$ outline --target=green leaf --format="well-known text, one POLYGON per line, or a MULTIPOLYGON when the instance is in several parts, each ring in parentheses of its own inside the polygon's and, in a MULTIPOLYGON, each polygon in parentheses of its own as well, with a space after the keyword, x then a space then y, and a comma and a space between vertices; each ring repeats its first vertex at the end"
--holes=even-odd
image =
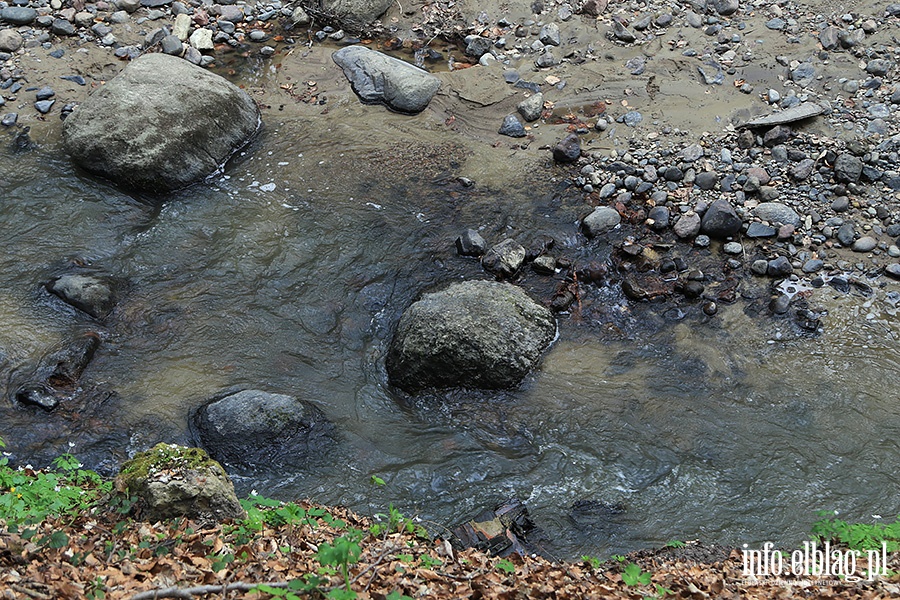
POLYGON ((67 534, 60 530, 57 530, 50 535, 48 542, 49 547, 56 549, 59 549, 68 546, 69 540, 67 534))
POLYGON ((622 578, 623 582, 628 586, 647 585, 651 582, 651 574, 647 572, 642 572, 640 566, 635 563, 630 563, 623 569, 622 578))
POLYGON ((515 565, 510 561, 506 559, 502 559, 495 564, 495 567, 499 570, 509 574, 515 573, 515 565))
POLYGON ((386 482, 381 478, 376 475, 372 475, 371 477, 371 481, 374 485, 381 486, 385 486, 386 482))

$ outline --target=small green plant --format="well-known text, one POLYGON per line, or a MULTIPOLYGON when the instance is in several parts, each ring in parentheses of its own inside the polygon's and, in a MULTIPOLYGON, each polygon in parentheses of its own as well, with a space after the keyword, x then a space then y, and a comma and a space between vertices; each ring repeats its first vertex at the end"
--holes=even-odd
POLYGON ((644 600, 661 600, 668 595, 675 595, 674 591, 659 584, 654 584, 655 589, 655 593, 651 595, 644 596, 644 600))
POLYGON ((580 558, 592 569, 595 570, 599 569, 602 563, 599 558, 592 556, 588 555, 584 555, 580 558))
POLYGON ((823 542, 827 541, 836 542, 846 546, 850 549, 862 551, 873 550, 880 550, 885 543, 887 552, 894 552, 900 549, 900 515, 893 523, 881 524, 849 523, 839 519, 833 518, 834 514, 828 511, 822 511, 818 513, 820 520, 814 523, 811 531, 816 540, 823 542))
POLYGON ((625 556, 617 554, 613 554, 610 558, 615 561, 621 563, 625 562, 627 559, 625 556))
POLYGON ((332 543, 324 543, 318 546, 317 559, 322 566, 338 569, 343 577, 345 586, 343 595, 339 592, 332 595, 338 588, 329 592, 329 597, 341 599, 348 598, 355 598, 356 594, 351 589, 351 584, 349 576, 349 566, 357 562, 361 553, 361 548, 359 544, 363 536, 363 531, 353 530, 342 536, 334 539, 332 543))
MULTIPOLYGON (((70 454, 64 454, 54 461, 54 469, 34 470, 30 466, 15 468, 9 467, 9 459, 5 456, 0 457, 0 518, 11 531, 18 531, 19 526, 39 525, 45 518, 69 516, 92 509, 104 498, 109 496, 112 490, 112 483, 103 481, 97 473, 84 469, 77 459, 70 454)), ((53 547, 62 547, 68 544, 68 540, 63 541, 59 531, 41 544, 53 547)), ((6 444, 0 438, 0 449, 6 444)))
POLYGON ((379 486, 385 486, 386 482, 380 477, 376 475, 372 475, 371 477, 371 481, 374 485, 379 486))
POLYGON ((515 572, 515 566, 509 559, 503 559, 498 561, 495 565, 497 569, 504 572, 504 573, 511 574, 515 572))
POLYGON ((682 548, 686 546, 685 542, 675 539, 667 541, 664 547, 669 548, 682 548))
POLYGON ((320 589, 320 586, 325 582, 321 578, 313 574, 306 574, 303 578, 290 581, 285 587, 276 587, 264 584, 259 585, 249 591, 249 593, 257 593, 264 592, 276 598, 283 598, 286 600, 301 600, 301 598, 306 598, 309 593, 320 589))
POLYGON ((652 575, 648 572, 643 572, 640 566, 635 563, 629 563, 624 569, 622 575, 622 580, 627 586, 650 585, 652 575))
POLYGON ((423 554, 419 559, 419 563, 423 568, 428 569, 432 569, 439 566, 443 565, 443 561, 439 558, 433 557, 427 554, 423 554))

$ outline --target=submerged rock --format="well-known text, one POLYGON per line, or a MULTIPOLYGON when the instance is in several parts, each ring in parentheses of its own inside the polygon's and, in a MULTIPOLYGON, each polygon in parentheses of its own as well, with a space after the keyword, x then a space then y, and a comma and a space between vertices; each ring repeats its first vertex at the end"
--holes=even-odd
POLYGON ((238 519, 247 516, 236 496, 233 484, 220 464, 210 458, 202 449, 166 444, 158 444, 154 448, 138 454, 124 464, 115 482, 116 490, 137 497, 138 501, 133 509, 141 519, 152 522, 181 517, 197 520, 204 525, 228 519, 238 519))
POLYGON ((415 392, 427 388, 466 387, 497 389, 512 387, 518 384, 535 365, 556 335, 556 324, 551 311, 535 302, 519 288, 508 284, 484 281, 469 281, 455 284, 440 292, 426 294, 406 310, 399 323, 387 357, 387 369, 391 383, 409 392, 415 392))
POLYGON ((89 274, 67 274, 56 278, 47 284, 47 290, 67 303, 97 319, 103 319, 109 314, 115 305, 115 296, 114 292, 115 282, 110 278, 102 276, 89 274))
POLYGON ((36 406, 48 412, 52 411, 75 394, 81 385, 80 381, 82 374, 92 359, 100 345, 100 338, 96 333, 88 332, 65 346, 54 350, 42 359, 34 372, 27 377, 27 382, 18 387, 15 393, 15 400, 22 405, 36 406))
POLYGON ((335 52, 332 56, 335 63, 342 68, 354 91, 364 103, 382 103, 394 110, 406 113, 418 113, 425 109, 440 86, 440 79, 413 65, 362 46, 350 46, 335 52))
POLYGON ((138 57, 115 77, 96 91, 63 122, 64 146, 75 162, 84 169, 130 188, 154 192, 166 192, 189 185, 217 171, 232 154, 248 142, 260 126, 260 114, 255 102, 244 92, 223 78, 173 56, 156 53, 138 57))
POLYGON ((242 468, 258 468, 305 465, 312 457, 322 455, 333 441, 334 427, 321 410, 311 403, 287 395, 271 393, 259 390, 245 390, 216 399, 201 407, 191 418, 191 427, 198 442, 214 458, 227 465, 242 468))

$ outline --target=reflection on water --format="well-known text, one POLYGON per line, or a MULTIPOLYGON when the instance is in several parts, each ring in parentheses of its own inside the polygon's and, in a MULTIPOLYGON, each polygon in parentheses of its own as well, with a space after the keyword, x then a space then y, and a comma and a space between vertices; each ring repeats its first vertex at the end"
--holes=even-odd
MULTIPOLYGON (((586 290, 584 300, 604 308, 561 318, 561 336, 536 373, 517 391, 490 394, 458 392, 408 398, 386 387, 383 356, 398 316, 420 293, 462 278, 485 277, 476 262, 455 257, 452 240, 466 227, 481 226, 487 240, 552 235, 570 255, 603 255, 603 245, 576 250, 580 199, 535 181, 498 190, 465 187, 454 179, 454 169, 466 158, 451 146, 418 146, 383 157, 362 141, 340 147, 300 135, 290 122, 273 127, 226 175, 173 196, 160 205, 136 200, 97 181, 71 175, 69 164, 47 149, 0 159, 0 171, 15 174, 1 182, 0 232, 6 249, 0 271, 0 358, 5 382, 37 362, 48 350, 87 330, 99 330, 104 342, 84 378, 116 394, 77 435, 60 437, 55 417, 12 407, 6 390, 0 433, 23 460, 41 461, 69 448, 97 467, 161 440, 187 442, 186 417, 199 403, 226 388, 260 388, 297 395, 318 404, 337 425, 343 438, 339 448, 304 473, 267 473, 237 482, 243 493, 255 488, 280 497, 310 497, 374 513, 389 505, 445 525, 508 495, 521 497, 558 544, 557 555, 608 554, 677 538, 736 543, 801 540, 819 509, 838 509, 856 519, 896 511, 897 479, 889 465, 900 438, 900 417, 894 381, 900 359, 894 288, 877 289, 872 300, 824 288, 816 294, 830 311, 822 337, 797 337, 784 322, 745 316, 740 306, 726 307, 712 320, 689 310, 685 320, 668 321, 658 306, 631 308, 612 290, 586 290), (44 293, 41 284, 74 262, 92 265, 129 282, 122 300, 105 328, 44 293), (99 444, 80 446, 92 428, 115 427, 99 444), (373 473, 388 482, 383 488, 370 485, 373 473)), ((553 288, 529 271, 521 284, 537 295, 553 288)))

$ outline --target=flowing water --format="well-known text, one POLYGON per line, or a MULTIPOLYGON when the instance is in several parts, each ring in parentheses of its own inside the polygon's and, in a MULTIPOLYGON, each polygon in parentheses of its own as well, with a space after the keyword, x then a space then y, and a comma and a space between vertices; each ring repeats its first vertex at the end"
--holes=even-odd
MULTIPOLYGON (((133 197, 90 177, 75 174, 53 139, 30 152, 0 155, 0 232, 5 246, 0 273, 0 364, 6 388, 0 432, 17 459, 40 461, 70 449, 93 467, 111 469, 122 456, 163 440, 186 442, 189 412, 224 389, 258 388, 295 395, 317 404, 339 428, 341 444, 302 473, 266 473, 237 479, 237 488, 282 498, 308 497, 374 514, 392 504, 429 522, 450 525, 512 495, 525 501, 561 556, 606 555, 679 538, 738 544, 772 540, 788 547, 803 539, 819 509, 837 510, 853 519, 897 514, 898 478, 892 467, 900 436, 896 383, 900 351, 895 288, 876 288, 874 298, 819 289, 817 299, 829 309, 822 336, 798 336, 785 322, 746 315, 739 303, 708 319, 694 306, 679 320, 660 305, 632 307, 612 288, 584 287, 582 308, 560 317, 560 336, 537 371, 515 391, 487 394, 457 392, 409 398, 387 386, 383 358, 395 323, 417 295, 461 279, 486 277, 476 261, 456 257, 452 241, 466 227, 481 226, 485 238, 553 236, 564 255, 604 259, 604 243, 586 244, 576 230, 582 199, 568 192, 551 167, 521 176, 518 185, 463 185, 454 177, 470 156, 451 143, 418 143, 383 149, 368 128, 338 124, 313 129, 288 119, 269 123, 263 135, 221 175, 163 200, 133 197), (104 342, 83 378, 117 394, 104 404, 62 417, 12 405, 13 385, 49 351, 88 331, 99 331, 104 342), (74 263, 96 268, 127 281, 119 307, 103 327, 44 292, 42 284, 74 263), (372 474, 388 483, 374 487, 372 474)), ((552 294, 553 283, 528 273, 521 284, 537 296, 552 294)))

